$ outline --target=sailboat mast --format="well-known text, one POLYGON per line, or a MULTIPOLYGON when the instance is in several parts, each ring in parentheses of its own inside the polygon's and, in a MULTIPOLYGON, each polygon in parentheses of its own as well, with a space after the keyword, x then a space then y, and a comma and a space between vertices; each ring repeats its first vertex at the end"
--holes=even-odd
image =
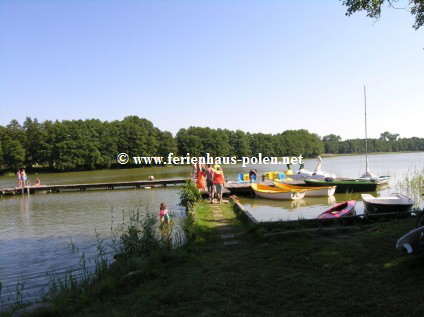
POLYGON ((366 173, 368 173, 368 159, 367 152, 368 154, 367 147, 367 111, 366 94, 366 87, 364 84, 364 93, 365 111, 365 140, 366 158, 366 173))

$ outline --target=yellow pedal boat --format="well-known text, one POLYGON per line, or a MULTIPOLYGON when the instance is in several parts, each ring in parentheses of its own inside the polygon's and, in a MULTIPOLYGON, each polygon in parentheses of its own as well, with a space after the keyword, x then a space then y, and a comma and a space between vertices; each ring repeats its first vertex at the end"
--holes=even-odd
POLYGON ((306 197, 310 196, 319 197, 326 197, 333 196, 335 192, 336 188, 336 186, 317 187, 299 186, 288 184, 277 182, 273 182, 273 183, 275 187, 287 190, 293 190, 297 189, 301 190, 305 190, 305 195, 306 197))
POLYGON ((290 190, 258 184, 251 184, 251 187, 254 191, 256 196, 263 198, 271 199, 286 200, 297 200, 302 199, 305 195, 306 190, 296 189, 290 190))

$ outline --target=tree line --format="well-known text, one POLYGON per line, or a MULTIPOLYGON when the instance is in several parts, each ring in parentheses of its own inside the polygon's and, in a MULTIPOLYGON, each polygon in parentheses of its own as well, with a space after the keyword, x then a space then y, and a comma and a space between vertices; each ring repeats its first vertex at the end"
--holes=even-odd
MULTIPOLYGON (((306 130, 289 130, 276 134, 250 133, 239 130, 233 131, 226 129, 213 129, 205 127, 192 127, 180 129, 175 137, 169 132, 158 129, 149 120, 135 116, 129 116, 120 121, 101 121, 96 119, 82 120, 46 121, 40 122, 36 119, 27 118, 22 125, 16 120, 12 120, 7 126, 0 126, 0 170, 3 172, 25 167, 29 170, 39 168, 55 171, 89 170, 116 167, 120 167, 116 160, 117 154, 124 152, 132 156, 166 156, 170 153, 183 156, 205 156, 206 152, 213 156, 254 156, 261 152, 264 156, 297 156, 301 154, 305 157, 314 157, 323 153, 365 153, 365 140, 359 139, 342 141, 340 136, 330 135, 321 138, 317 135, 306 130)), ((424 151, 424 139, 420 138, 399 139, 397 135, 384 132, 380 139, 368 139, 368 152, 417 151, 424 151)))
MULTIPOLYGON (((424 138, 413 137, 411 138, 399 138, 399 134, 392 134, 386 131, 387 132, 382 133, 378 139, 368 139, 367 144, 368 152, 390 152, 413 151, 424 151, 424 138)), ((323 139, 325 153, 340 154, 353 154, 351 153, 362 154, 366 152, 366 144, 365 139, 350 139, 342 141, 340 136, 329 134, 331 135, 324 136, 323 139)))

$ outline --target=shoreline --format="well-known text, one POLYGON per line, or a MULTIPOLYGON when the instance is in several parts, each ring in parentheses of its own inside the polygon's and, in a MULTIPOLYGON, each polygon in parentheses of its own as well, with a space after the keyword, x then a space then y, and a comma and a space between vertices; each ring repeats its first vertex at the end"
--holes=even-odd
MULTIPOLYGON (((324 154, 319 155, 323 158, 327 158, 343 156, 365 156, 365 153, 343 153, 335 154, 328 153, 324 154)), ((424 151, 401 151, 399 152, 372 152, 367 154, 369 155, 388 154, 398 154, 417 153, 424 153, 424 151)))

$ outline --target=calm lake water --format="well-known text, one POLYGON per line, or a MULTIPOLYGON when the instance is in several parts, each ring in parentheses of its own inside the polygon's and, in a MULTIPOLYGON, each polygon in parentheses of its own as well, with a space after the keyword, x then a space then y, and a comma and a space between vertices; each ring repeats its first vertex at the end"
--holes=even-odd
MULTIPOLYGON (((89 258, 96 254, 97 239, 108 239, 111 235, 111 228, 122 223, 122 215, 138 208, 142 214, 149 212, 158 213, 160 202, 165 201, 173 215, 176 223, 185 215, 183 210, 179 205, 178 187, 171 188, 114 190, 109 191, 91 190, 84 192, 69 192, 0 197, 0 279, 3 283, 2 300, 7 302, 9 294, 14 294, 18 281, 25 281, 24 293, 30 300, 40 296, 40 291, 49 281, 47 272, 62 272, 78 266, 82 252, 89 258), (71 242, 78 248, 79 252, 72 251, 71 242)), ((294 220, 300 217, 313 218, 333 204, 349 199, 361 200, 359 194, 348 197, 343 193, 331 198, 308 198, 298 201, 275 201, 256 198, 241 198, 241 202, 250 210, 254 217, 261 221, 278 220, 294 220)), ((156 179, 176 177, 188 177, 191 172, 190 166, 179 166, 82 172, 29 175, 29 179, 34 183, 35 178, 39 177, 43 184, 63 184, 117 181, 146 180, 149 175, 154 175, 156 179)), ((424 153, 404 153, 369 155, 371 171, 376 174, 393 176, 389 187, 376 193, 384 195, 388 193, 402 191, 395 185, 406 173, 424 169, 424 153)), ((322 170, 334 173, 340 177, 359 177, 365 169, 365 156, 342 156, 323 159, 322 170)), ((258 169, 259 174, 270 171, 281 171, 282 165, 258 165, 244 167, 231 165, 223 167, 228 179, 236 180, 239 172, 247 173, 252 168, 258 169)), ((0 187, 9 187, 16 186, 15 177, 0 177, 0 187)), ((305 160, 305 169, 314 170, 316 159, 305 160)), ((357 211, 362 212, 362 205, 359 201, 357 211)), ((418 200, 417 205, 422 207, 422 202, 418 200)), ((292 168, 297 171, 297 165, 292 168)))

